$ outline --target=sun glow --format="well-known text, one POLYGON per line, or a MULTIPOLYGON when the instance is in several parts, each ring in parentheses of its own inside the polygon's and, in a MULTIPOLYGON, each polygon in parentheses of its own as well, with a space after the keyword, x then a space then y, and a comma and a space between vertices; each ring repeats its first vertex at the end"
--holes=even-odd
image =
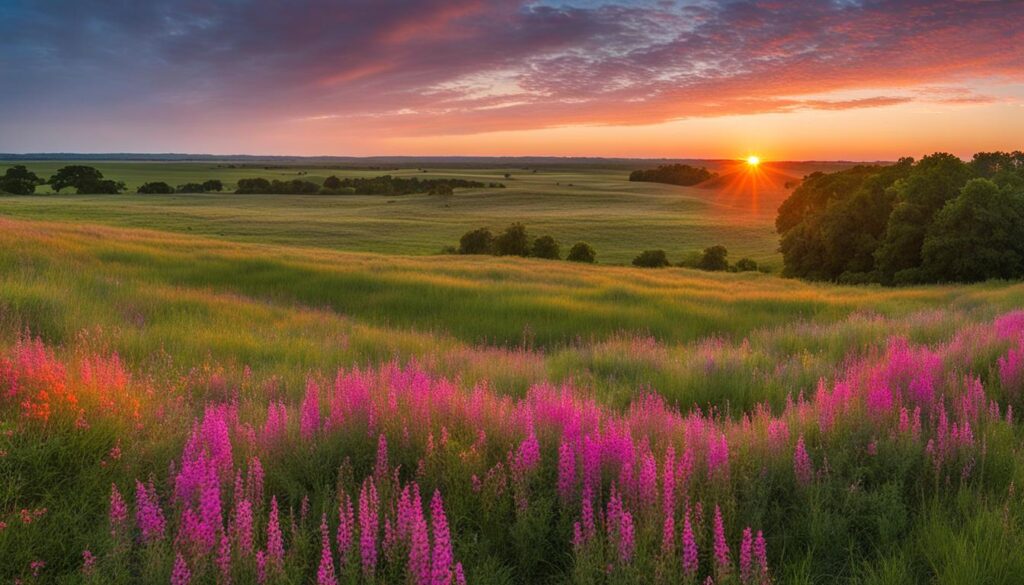
POLYGON ((751 155, 746 158, 746 164, 752 167, 757 167, 761 161, 759 157, 755 155, 751 155))

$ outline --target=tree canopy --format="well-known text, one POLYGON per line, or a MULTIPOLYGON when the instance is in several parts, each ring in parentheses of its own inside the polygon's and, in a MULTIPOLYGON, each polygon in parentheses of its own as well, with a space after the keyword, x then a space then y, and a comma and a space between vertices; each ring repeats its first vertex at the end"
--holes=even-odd
POLYGON ((1005 263, 987 261, 973 270, 938 270, 938 258, 950 258, 954 241, 965 247, 981 249, 1000 247, 1005 231, 979 229, 970 241, 957 236, 952 222, 970 218, 984 225, 982 208, 1000 208, 1009 218, 1005 229, 1010 230, 1014 197, 1024 193, 1024 153, 977 153, 969 163, 949 154, 937 153, 915 161, 907 157, 889 166, 860 166, 833 173, 810 174, 780 207, 776 222, 784 264, 784 275, 817 280, 829 280, 852 283, 875 282, 886 284, 974 280, 1010 276, 1005 263), (973 183, 969 194, 964 191, 969 181, 978 178, 989 181, 985 186, 973 183), (983 195, 993 188, 1001 195, 983 195))
POLYGON ((662 165, 654 169, 633 171, 629 177, 629 181, 640 182, 654 182, 685 186, 692 186, 712 178, 716 175, 703 167, 695 167, 684 164, 674 164, 672 165, 662 165))

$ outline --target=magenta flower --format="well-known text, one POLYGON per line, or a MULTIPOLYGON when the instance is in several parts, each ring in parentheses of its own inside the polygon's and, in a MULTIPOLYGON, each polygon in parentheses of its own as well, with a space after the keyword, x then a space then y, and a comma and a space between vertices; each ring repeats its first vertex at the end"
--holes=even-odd
POLYGON ((461 562, 457 562, 455 566, 455 585, 466 585, 467 582, 464 573, 463 567, 461 562))
POLYGON ((623 511, 619 518, 618 550, 620 561, 624 564, 629 563, 632 558, 635 546, 634 536, 634 527, 632 515, 627 511, 623 511))
POLYGON ((155 490, 152 484, 148 486, 136 480, 136 519, 144 542, 153 542, 163 539, 165 531, 166 524, 155 490))
POLYGON ((691 522, 689 509, 687 509, 684 516, 682 539, 683 571, 685 576, 689 578, 695 578, 699 567, 699 563, 698 550, 691 522))
POLYGON ((349 552, 354 540, 354 512, 351 498, 347 494, 343 493, 339 500, 339 524, 336 533, 336 538, 339 554, 341 564, 344 565, 348 557, 349 552))
POLYGON ((415 585, 431 585, 431 555, 428 530, 422 509, 418 494, 413 503, 415 507, 412 511, 410 521, 410 531, 409 572, 415 585))
POLYGON ((805 447, 803 436, 801 435, 798 440, 794 454, 794 471, 798 484, 804 486, 808 485, 813 481, 814 471, 812 463, 808 453, 805 447))
POLYGON ((268 520, 267 533, 267 539, 266 560, 275 570, 279 570, 283 568, 284 549, 283 540, 279 519, 279 509, 275 495, 271 500, 271 507, 268 520))
POLYGON ((317 576, 317 585, 339 585, 335 575, 332 553, 326 513, 323 513, 320 529, 321 533, 321 556, 317 576))
POLYGON ((447 519, 444 510, 440 492, 435 490, 431 503, 431 519, 433 536, 432 573, 431 585, 450 585, 452 580, 452 570, 453 558, 452 547, 447 519))
POLYGON ((111 490, 109 510, 108 515, 112 533, 115 537, 121 533, 128 517, 128 511, 127 506, 116 484, 111 484, 111 490))
POLYGON ((714 516, 714 554, 716 562, 716 568, 720 577, 729 573, 731 566, 730 554, 728 545, 726 539, 724 525, 721 512, 720 507, 716 504, 714 516))
POLYGON ((222 583, 226 585, 231 582, 231 544, 228 535, 222 531, 220 536, 216 559, 216 564, 218 568, 222 583))
POLYGON ((191 573, 181 553, 177 551, 171 575, 171 585, 189 585, 191 578, 191 573))
POLYGON ((379 528, 379 503, 376 489, 373 483, 367 478, 362 485, 359 500, 360 548, 360 553, 363 570, 366 575, 371 575, 375 573, 377 561, 377 535, 379 528))
POLYGON ((767 555, 766 542, 761 531, 757 531, 753 546, 753 552, 754 562, 756 569, 756 582, 760 585, 769 585, 770 581, 767 555))
POLYGON ((743 530, 740 552, 739 564, 740 568, 740 578, 743 584, 747 584, 751 583, 753 575, 752 568, 752 560, 753 540, 751 528, 748 527, 743 530))
POLYGON ((315 381, 311 379, 307 381, 306 392, 300 407, 300 433, 303 439, 308 441, 312 439, 318 431, 320 422, 319 388, 315 381))
POLYGON ((253 548, 253 511, 250 501, 244 498, 236 502, 234 518, 234 535, 236 543, 240 552, 246 555, 252 554, 253 548))

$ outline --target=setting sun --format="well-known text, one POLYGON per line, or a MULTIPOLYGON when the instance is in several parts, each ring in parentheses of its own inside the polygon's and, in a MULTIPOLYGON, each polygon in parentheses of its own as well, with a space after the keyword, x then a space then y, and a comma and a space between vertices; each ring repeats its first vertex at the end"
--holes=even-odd
POLYGON ((746 163, 750 166, 755 167, 759 165, 761 161, 759 157, 754 155, 746 157, 746 163))

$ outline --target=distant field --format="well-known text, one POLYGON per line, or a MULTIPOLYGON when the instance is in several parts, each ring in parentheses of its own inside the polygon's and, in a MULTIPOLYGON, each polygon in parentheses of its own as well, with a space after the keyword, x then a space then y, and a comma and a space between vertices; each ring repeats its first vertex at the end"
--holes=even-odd
MULTIPOLYGON (((716 182, 712 189, 628 182, 628 170, 584 167, 523 169, 496 168, 404 169, 364 169, 285 166, 230 168, 221 163, 91 162, 109 178, 125 181, 131 193, 114 196, 56 196, 0 197, 0 214, 12 217, 94 223, 192 233, 240 241, 318 247, 351 251, 421 255, 438 253, 444 246, 455 245, 464 232, 485 225, 496 231, 517 220, 526 223, 532 235, 551 234, 567 248, 575 241, 586 240, 597 249, 599 263, 626 264, 642 249, 663 248, 675 262, 686 254, 718 243, 728 247, 732 261, 746 255, 772 267, 780 264, 773 224, 776 210, 789 191, 779 180, 716 182), (231 194, 158 196, 133 194, 143 182, 161 180, 173 185, 219 178, 232 190, 237 179, 258 176, 281 179, 301 178, 317 182, 332 174, 340 176, 419 176, 425 178, 455 177, 505 183, 506 189, 459 190, 449 199, 425 195, 393 196, 238 196, 231 194)), ((796 163, 773 168, 772 175, 798 177, 820 168, 829 170, 844 166, 840 163, 796 163)), ((29 168, 45 178, 67 162, 26 162, 29 168)), ((737 178, 736 168, 718 168, 726 177, 737 178)))

